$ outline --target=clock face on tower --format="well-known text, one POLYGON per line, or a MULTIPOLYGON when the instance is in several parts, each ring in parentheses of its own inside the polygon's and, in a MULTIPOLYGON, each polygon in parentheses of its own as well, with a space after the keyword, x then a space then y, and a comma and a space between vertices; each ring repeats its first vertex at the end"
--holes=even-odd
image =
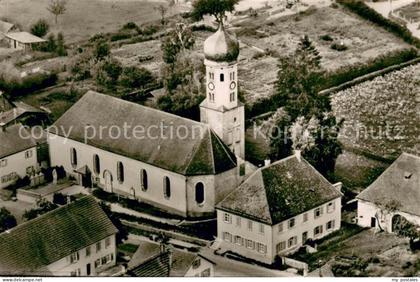
POLYGON ((213 84, 211 81, 208 85, 209 90, 213 91, 215 88, 214 82, 213 84))
POLYGON ((236 88, 236 82, 232 82, 230 85, 230 89, 233 90, 236 88))

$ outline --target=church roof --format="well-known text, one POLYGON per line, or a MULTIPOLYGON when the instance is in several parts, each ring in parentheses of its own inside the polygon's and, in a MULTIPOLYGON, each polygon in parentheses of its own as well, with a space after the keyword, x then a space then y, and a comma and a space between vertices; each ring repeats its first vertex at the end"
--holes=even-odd
POLYGON ((407 153, 403 153, 391 166, 368 187, 357 196, 357 198, 366 201, 373 203, 380 203, 385 204, 389 201, 396 201, 401 205, 397 210, 420 216, 420 157, 407 153))
POLYGON ((217 205, 217 209, 224 210, 254 220, 268 224, 273 225, 303 213, 321 205, 342 196, 342 194, 312 166, 308 162, 302 158, 299 160, 297 156, 292 156, 279 161, 269 166, 258 170, 252 176, 217 205))
POLYGON ((204 44, 204 52, 206 59, 213 61, 220 62, 229 62, 236 61, 239 55, 240 49, 238 40, 231 35, 224 29, 223 25, 220 26, 216 33, 215 33, 206 40, 204 44))
POLYGON ((50 132, 64 137, 69 133, 68 138, 120 155, 143 162, 180 174, 189 176, 194 175, 215 175, 236 167, 236 157, 212 130, 205 124, 147 107, 119 99, 111 96, 89 91, 58 120, 49 130, 50 132), (92 137, 85 140, 85 129, 92 137), (125 135, 123 129, 127 128, 125 135), (101 128, 105 129, 100 134, 101 128), (92 134, 95 129, 97 134, 92 134), (143 130, 140 134, 138 130, 143 130))
POLYGON ((118 231, 96 201, 92 196, 87 196, 74 202, 42 215, 35 219, 25 222, 6 232, 0 234, 0 275, 42 275, 48 265, 68 256, 73 253, 98 242, 114 234, 118 231))
POLYGON ((35 140, 30 137, 30 132, 24 128, 23 129, 21 124, 11 125, 13 126, 4 127, 3 130, 0 126, 0 159, 4 158, 23 151, 27 150, 36 146, 37 144, 35 140), (25 137, 28 136, 28 138, 25 137))

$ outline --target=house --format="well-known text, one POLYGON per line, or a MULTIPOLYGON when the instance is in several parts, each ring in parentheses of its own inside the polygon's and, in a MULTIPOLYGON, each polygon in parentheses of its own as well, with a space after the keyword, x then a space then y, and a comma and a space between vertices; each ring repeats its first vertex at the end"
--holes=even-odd
POLYGON ((31 136, 29 131, 20 124, 13 125, 8 127, 0 124, 0 189, 8 186, 14 184, 18 178, 22 178, 33 173, 38 168, 37 151, 37 143, 31 136))
POLYGON ((420 157, 413 154, 403 153, 394 163, 367 188, 357 196, 358 204, 358 217, 357 221, 360 226, 381 229, 390 232, 394 231, 395 224, 397 224, 404 218, 420 227, 420 157))
POLYGON ((31 34, 27 32, 10 32, 4 35, 9 44, 10 48, 14 49, 18 49, 27 51, 32 50, 37 47, 47 42, 47 41, 41 38, 31 34))
POLYGON ((13 24, 5 21, 0 20, 0 40, 4 39, 6 34, 10 32, 15 32, 19 30, 16 25, 13 24))
POLYGON ((272 264, 278 255, 282 256, 295 251, 310 239, 317 240, 340 228, 341 218, 341 199, 340 184, 333 185, 329 182, 297 152, 296 154, 260 169, 251 176, 216 206, 217 212, 218 239, 221 250, 227 250, 245 257, 268 264, 272 264))
POLYGON ((199 254, 179 250, 155 243, 149 242, 142 242, 130 262, 127 267, 127 275, 133 277, 214 277, 214 263, 199 254))
POLYGON ((72 203, 54 210, 22 224, 0 235, 0 275, 37 276, 94 276, 116 264, 116 236, 117 230, 103 210, 92 196, 87 196, 72 203))
POLYGON ((239 43, 221 27, 205 41, 204 48, 207 82, 207 97, 201 106, 201 122, 195 121, 91 91, 87 93, 50 128, 49 141, 51 161, 53 166, 63 166, 67 172, 74 175, 85 186, 92 184, 113 193, 143 201, 168 212, 187 217, 198 217, 214 215, 216 203, 220 201, 236 187, 240 180, 240 167, 245 153, 245 122, 244 105, 238 101, 238 79, 237 70, 239 51, 239 43))

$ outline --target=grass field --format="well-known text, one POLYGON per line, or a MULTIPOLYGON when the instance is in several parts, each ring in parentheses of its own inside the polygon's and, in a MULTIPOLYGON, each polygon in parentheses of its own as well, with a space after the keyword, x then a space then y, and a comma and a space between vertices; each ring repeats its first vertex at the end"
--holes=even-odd
POLYGON ((114 31, 118 29, 126 23, 132 21, 141 24, 159 19, 161 15, 153 8, 159 5, 168 3, 164 0, 116 0, 112 1, 108 0, 73 0, 67 1, 67 9, 66 13, 58 18, 58 25, 55 25, 54 18, 47 10, 49 0, 4 0, 0 2, 0 18, 6 18, 12 22, 20 25, 24 30, 28 30, 32 24, 41 18, 45 18, 50 24, 52 32, 62 31, 68 44, 87 39, 93 35, 100 32, 104 33, 114 31))

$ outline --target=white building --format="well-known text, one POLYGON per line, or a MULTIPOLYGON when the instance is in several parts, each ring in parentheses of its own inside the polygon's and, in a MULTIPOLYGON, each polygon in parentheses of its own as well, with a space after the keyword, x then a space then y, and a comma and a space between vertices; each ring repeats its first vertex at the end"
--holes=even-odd
POLYGON ((41 38, 31 34, 27 32, 10 32, 4 35, 9 44, 10 48, 15 49, 23 50, 27 51, 32 50, 37 47, 47 42, 47 41, 41 38))
POLYGON ((393 232, 395 224, 400 222, 401 217, 419 226, 420 224, 420 157, 411 154, 403 153, 382 175, 367 188, 357 196, 358 202, 358 225, 365 227, 370 227, 384 230, 388 232, 393 232))
POLYGON ((340 185, 332 185, 311 165, 297 154, 260 169, 216 206, 217 212, 218 237, 222 250, 229 250, 242 256, 269 264, 273 263, 277 255, 282 256, 297 250, 309 239, 319 239, 341 228, 341 198, 340 185))
POLYGON ((87 196, 68 205, 59 208, 20 225, 0 235, 0 275, 37 276, 94 276, 116 264, 116 236, 117 230, 93 197, 87 196))
POLYGON ((22 178, 29 174, 31 174, 36 170, 38 165, 37 158, 37 144, 33 138, 31 138, 30 133, 19 124, 14 125, 7 127, 0 124, 0 189, 14 184, 18 178, 22 178))
POLYGON ((62 166, 70 173, 79 178, 81 183, 87 186, 92 182, 107 191, 130 197, 148 203, 172 213, 187 217, 196 217, 214 214, 216 204, 220 201, 238 185, 240 178, 236 155, 243 160, 245 151, 245 125, 244 106, 238 102, 237 80, 237 60, 239 53, 239 43, 221 28, 205 42, 208 87, 207 98, 201 106, 201 123, 91 91, 86 94, 51 127, 49 138, 50 152, 52 166, 62 166))
POLYGON ((199 254, 176 249, 171 246, 166 246, 151 242, 141 242, 136 252, 128 264, 127 269, 127 275, 133 277, 214 277, 214 263, 208 259, 199 254))

